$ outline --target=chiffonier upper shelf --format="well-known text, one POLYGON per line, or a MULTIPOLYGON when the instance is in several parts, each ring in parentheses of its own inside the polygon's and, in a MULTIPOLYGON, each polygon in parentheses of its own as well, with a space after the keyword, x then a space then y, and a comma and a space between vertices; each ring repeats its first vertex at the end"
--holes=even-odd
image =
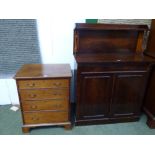
POLYGON ((17 79, 32 79, 49 78, 61 78, 70 77, 72 76, 70 66, 69 64, 27 64, 25 65, 19 70, 14 78, 17 79))
POLYGON ((142 61, 146 60, 147 61, 148 59, 144 57, 142 53, 143 53, 145 46, 144 41, 146 32, 149 30, 147 25, 136 25, 114 24, 91 24, 77 23, 75 28, 74 31, 74 55, 77 62, 86 62, 86 61, 90 62, 95 61, 95 62, 114 61, 142 61))

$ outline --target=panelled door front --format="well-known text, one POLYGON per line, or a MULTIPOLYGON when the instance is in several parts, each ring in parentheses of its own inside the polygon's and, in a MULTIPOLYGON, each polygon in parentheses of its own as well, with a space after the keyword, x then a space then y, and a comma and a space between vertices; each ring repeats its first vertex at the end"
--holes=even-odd
POLYGON ((110 112, 113 118, 114 117, 122 117, 126 116, 139 115, 144 94, 144 92, 146 76, 145 72, 140 72, 142 73, 124 73, 116 74, 114 78, 114 83, 113 98, 112 103, 110 108, 110 112))
POLYGON ((77 97, 77 119, 79 120, 88 119, 86 120, 93 119, 97 119, 104 118, 108 117, 110 103, 111 101, 112 83, 112 75, 107 73, 107 74, 102 73, 102 74, 97 73, 93 74, 85 73, 80 73, 77 86, 80 86, 76 89, 80 92, 76 93, 80 96, 77 97))

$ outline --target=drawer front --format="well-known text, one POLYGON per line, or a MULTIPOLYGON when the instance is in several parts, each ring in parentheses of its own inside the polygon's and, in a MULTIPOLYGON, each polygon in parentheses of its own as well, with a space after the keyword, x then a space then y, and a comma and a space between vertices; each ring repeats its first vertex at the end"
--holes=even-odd
POLYGON ((82 65, 78 66, 78 71, 83 72, 87 72, 94 73, 98 72, 102 73, 105 72, 103 73, 107 72, 105 73, 110 72, 114 72, 129 71, 129 72, 132 71, 136 71, 134 72, 140 71, 144 71, 148 70, 149 65, 148 64, 138 63, 137 64, 133 63, 125 64, 127 63, 116 63, 112 64, 113 63, 109 64, 105 64, 95 65, 97 64, 92 65, 88 64, 90 65, 82 65))
POLYGON ((35 90, 20 90, 20 92, 19 93, 22 101, 29 100, 35 100, 50 99, 65 99, 69 97, 69 90, 67 89, 43 89, 37 90, 33 89, 35 90))
POLYGON ((51 100, 35 101, 23 101, 22 103, 22 107, 23 111, 29 111, 44 110, 66 110, 67 112, 68 108, 68 103, 69 103, 68 99, 57 99, 55 100, 51 100))
POLYGON ((55 123, 64 122, 68 121, 68 112, 28 112, 30 113, 26 112, 28 113, 23 113, 24 123, 25 124, 35 124, 50 123, 55 123))
POLYGON ((50 80, 19 80, 18 83, 19 89, 28 89, 43 88, 68 88, 69 86, 69 80, 67 79, 54 79, 50 80))

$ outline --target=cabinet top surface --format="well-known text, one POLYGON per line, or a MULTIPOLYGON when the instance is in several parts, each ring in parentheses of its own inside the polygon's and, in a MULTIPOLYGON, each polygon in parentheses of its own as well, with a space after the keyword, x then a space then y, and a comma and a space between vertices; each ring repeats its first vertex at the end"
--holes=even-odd
POLYGON ((70 77, 72 76, 71 71, 70 65, 68 64, 26 64, 21 67, 21 68, 16 74, 14 78, 17 79, 31 79, 35 78, 33 79, 49 78, 61 78, 70 77))
POLYGON ((78 54, 80 55, 76 54, 74 55, 77 62, 78 63, 105 63, 110 62, 108 63, 117 62, 155 62, 155 59, 152 58, 144 55, 142 53, 140 54, 135 54, 134 52, 132 53, 128 52, 130 53, 119 52, 121 53, 108 53, 100 54, 96 53, 86 54, 78 54))

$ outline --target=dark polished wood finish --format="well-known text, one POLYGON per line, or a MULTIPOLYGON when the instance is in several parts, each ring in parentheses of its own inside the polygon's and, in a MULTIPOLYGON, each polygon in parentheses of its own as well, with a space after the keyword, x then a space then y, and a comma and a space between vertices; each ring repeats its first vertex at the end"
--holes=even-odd
POLYGON ((115 83, 113 93, 113 101, 110 108, 111 113, 112 117, 117 117, 130 116, 128 117, 135 115, 139 116, 142 104, 142 101, 144 93, 144 88, 146 81, 146 72, 144 71, 140 72, 134 73, 123 73, 115 74, 114 81, 115 83))
POLYGON ((144 31, 148 31, 148 27, 145 25, 131 25, 101 24, 86 24, 82 23, 84 24, 76 24, 76 27, 74 31, 74 53, 85 53, 89 52, 95 53, 99 52, 104 53, 114 52, 114 53, 122 51, 125 52, 125 51, 134 52, 143 52, 142 43, 143 45, 143 37, 144 31))
POLYGON ((154 62, 152 66, 148 83, 148 88, 147 86, 146 93, 144 107, 143 107, 146 114, 148 118, 147 120, 147 124, 150 128, 154 128, 155 130, 155 19, 152 19, 151 27, 148 40, 147 49, 145 51, 145 55, 154 59, 154 62))
POLYGON ((27 64, 22 67, 17 73, 15 77, 18 89, 18 91, 21 107, 23 121, 23 125, 22 129, 24 133, 25 133, 29 132, 30 128, 32 128, 40 126, 46 126, 57 125, 64 126, 65 129, 71 129, 70 104, 70 86, 71 70, 69 65, 67 64, 53 64, 49 65, 33 64, 27 64))
POLYGON ((144 106, 144 110, 148 117, 147 123, 150 128, 155 128, 155 63, 152 68, 149 80, 148 85, 146 92, 145 102, 144 106))
POLYGON ((145 32, 148 30, 147 26, 139 25, 120 25, 98 24, 76 24, 74 32, 74 56, 76 60, 77 64, 76 97, 76 125, 96 124, 107 123, 111 123, 131 121, 137 121, 140 117, 143 100, 148 77, 150 71, 150 67, 154 59, 143 55, 143 40, 145 32))
POLYGON ((153 22, 150 34, 151 36, 149 40, 151 42, 148 42, 148 47, 146 51, 145 52, 146 55, 152 58, 154 58, 154 65, 153 63, 149 79, 148 86, 146 90, 146 93, 144 106, 143 108, 148 118, 147 120, 147 124, 150 128, 154 128, 155 130, 155 42, 154 44, 155 39, 155 35, 154 31, 155 27, 155 20, 153 20, 153 22))
POLYGON ((154 53, 155 51, 155 19, 152 19, 150 31, 148 39, 147 48, 147 52, 149 52, 154 53))

